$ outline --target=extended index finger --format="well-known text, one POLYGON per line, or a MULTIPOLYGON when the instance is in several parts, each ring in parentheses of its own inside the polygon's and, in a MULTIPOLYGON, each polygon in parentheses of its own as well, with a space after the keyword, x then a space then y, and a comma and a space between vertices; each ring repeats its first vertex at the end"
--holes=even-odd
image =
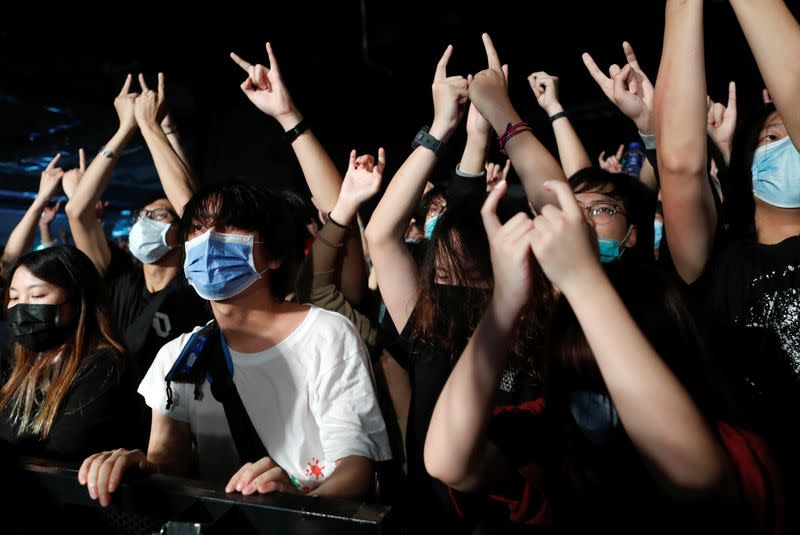
POLYGON ((619 160, 621 160, 624 152, 625 146, 624 144, 620 144, 620 145, 616 153, 616 158, 619 160))
POLYGON ((583 216, 575 198, 574 194, 568 183, 562 180, 549 180, 543 184, 544 188, 554 193, 557 198, 562 211, 567 215, 573 218, 582 218, 583 216))
POLYGON ((593 59, 589 53, 583 53, 582 58, 585 65, 590 74, 601 87, 605 85, 610 79, 604 74, 593 59))
POLYGON ((86 167, 85 152, 83 148, 79 148, 79 167, 81 171, 85 171, 86 167))
POLYGON ((53 170, 60 159, 61 157, 61 153, 57 153, 49 163, 45 170, 45 171, 49 171, 53 170))
POLYGON ((132 75, 128 74, 126 78, 122 88, 119 94, 119 96, 123 96, 128 94, 132 80, 132 75))
POLYGON ((448 45, 444 53, 437 64, 434 80, 444 80, 447 76, 446 71, 449 60, 452 54, 453 49, 453 45, 448 45))
POLYGON ((488 67, 493 70, 501 70, 502 66, 499 57, 491 39, 488 33, 483 33, 482 38, 484 45, 487 57, 488 63, 488 67))
POLYGON ((500 201, 506 191, 507 185, 506 181, 500 181, 488 195, 481 209, 481 215, 484 227, 489 238, 495 235, 500 229, 503 226, 496 212, 500 201))
POLYGON ((737 100, 736 93, 736 85, 734 81, 729 82, 729 92, 727 105, 727 109, 736 109, 737 100))
POLYGON ((636 70, 640 70, 640 66, 639 66, 637 58, 632 47, 629 42, 625 41, 624 40, 623 45, 624 52, 626 56, 627 62, 629 64, 636 70))
POLYGON ((270 70, 274 72, 277 75, 281 73, 279 67, 278 62, 275 56, 270 42, 266 42, 266 48, 270 65, 270 70))
POLYGON ((230 55, 231 59, 240 66, 243 70, 249 74, 252 67, 252 65, 243 59, 233 52, 231 52, 230 55))

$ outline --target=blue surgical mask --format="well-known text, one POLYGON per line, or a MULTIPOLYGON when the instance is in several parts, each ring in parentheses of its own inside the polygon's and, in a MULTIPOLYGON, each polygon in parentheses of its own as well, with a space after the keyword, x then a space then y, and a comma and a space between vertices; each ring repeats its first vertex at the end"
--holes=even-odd
POLYGON ((625 249, 624 245, 627 241, 632 231, 633 227, 631 224, 625 236, 622 240, 618 240, 609 238, 598 238, 598 242, 600 255, 600 259, 602 263, 610 263, 618 260, 622 255, 625 249))
POLYGON ((424 228, 425 239, 430 240, 436 225, 442 214, 440 213, 428 219, 425 223, 424 228))
POLYGON ((156 262, 173 248, 167 244, 166 236, 172 224, 153 220, 147 216, 142 217, 131 227, 129 235, 129 249, 132 255, 144 264, 150 264, 156 262))
POLYGON ((254 269, 253 248, 254 240, 253 235, 225 234, 209 230, 205 233, 185 243, 186 257, 184 263, 184 274, 199 296, 209 301, 220 301, 237 295, 261 278, 261 274, 254 269))
POLYGON ((663 229, 664 225, 662 220, 654 220, 654 250, 658 250, 663 237, 663 229))
POLYGON ((571 394, 570 411, 577 426, 588 440, 596 445, 603 445, 609 443, 620 426, 620 419, 613 402, 607 395, 586 391, 578 391, 571 394))
POLYGON ((754 155, 751 169, 754 196, 771 205, 782 208, 800 208, 800 153, 793 145, 791 140, 788 136, 783 139, 758 148, 754 155))

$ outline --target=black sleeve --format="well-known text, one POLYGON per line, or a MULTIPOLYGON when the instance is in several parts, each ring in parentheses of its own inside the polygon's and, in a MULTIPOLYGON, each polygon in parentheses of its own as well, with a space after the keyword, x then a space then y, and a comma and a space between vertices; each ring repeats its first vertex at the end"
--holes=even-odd
POLYGON ((44 454, 54 457, 80 460, 91 454, 110 449, 132 447, 136 431, 140 428, 137 415, 136 386, 124 358, 111 350, 100 350, 88 358, 66 396, 50 434, 44 446, 44 454))
POLYGON ((655 148, 651 149, 646 149, 645 154, 646 154, 646 158, 653 168, 657 186, 660 190, 660 177, 658 169, 657 154, 656 149, 655 148))
POLYGON ((446 191, 445 197, 449 208, 469 200, 477 200, 481 202, 485 196, 486 192, 486 177, 485 172, 479 177, 467 177, 459 175, 454 167, 451 173, 451 179, 446 191))

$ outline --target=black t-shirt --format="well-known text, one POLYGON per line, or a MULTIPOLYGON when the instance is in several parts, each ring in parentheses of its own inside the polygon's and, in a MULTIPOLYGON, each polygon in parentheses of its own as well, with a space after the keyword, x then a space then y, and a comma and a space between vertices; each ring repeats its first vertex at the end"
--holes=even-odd
POLYGON ((28 437, 18 437, 10 418, 11 410, 7 406, 0 414, 0 440, 15 447, 19 455, 47 458, 79 462, 91 454, 116 448, 131 448, 137 446, 140 411, 133 368, 121 356, 111 349, 101 349, 86 358, 76 378, 66 394, 59 409, 47 440, 28 437))
POLYGON ((113 261, 105 277, 111 294, 111 316, 125 339, 126 346, 132 351, 140 379, 144 376, 158 352, 164 344, 184 333, 191 332, 194 327, 204 325, 213 317, 208 302, 199 297, 195 291, 188 283, 184 275, 180 274, 159 292, 152 293, 147 290, 142 267, 118 256, 113 261), (127 333, 131 326, 154 299, 159 298, 162 292, 166 294, 152 317, 149 328, 146 333, 127 333))
POLYGON ((750 409, 755 423, 764 423, 763 417, 776 414, 781 408, 796 407, 800 392, 800 237, 791 237, 776 245, 764 245, 749 241, 734 239, 718 234, 718 244, 704 273, 691 289, 698 321, 720 366, 735 378, 750 409))

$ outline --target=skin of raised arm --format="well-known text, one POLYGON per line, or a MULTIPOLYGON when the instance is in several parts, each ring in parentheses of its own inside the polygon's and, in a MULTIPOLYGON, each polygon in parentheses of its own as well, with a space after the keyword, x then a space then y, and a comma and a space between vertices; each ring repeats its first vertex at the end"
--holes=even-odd
POLYGON ((717 223, 717 215, 706 171, 707 145, 707 113, 703 39, 703 2, 699 0, 667 1, 664 44, 655 94, 655 130, 665 225, 671 254, 678 273, 686 283, 692 283, 702 274, 711 252, 717 223))
MULTIPOLYGON (((552 122, 552 125, 558 148, 559 158, 566 177, 570 177, 576 172, 592 165, 591 160, 583 144, 577 134, 568 117, 562 117, 552 122)), ((539 105, 551 117, 556 114, 565 111, 558 97, 558 77, 551 76, 545 72, 541 71, 529 74, 528 81, 539 105)))
MULTIPOLYGON (((566 180, 563 169, 559 163, 530 131, 524 131, 512 137, 506 144, 505 149, 532 205, 537 211, 546 204, 554 202, 554 197, 541 186, 548 179, 566 180)), ((481 114, 492 126, 496 134, 502 135, 509 124, 516 124, 522 121, 509 99, 507 84, 498 55, 488 34, 482 35, 488 61, 488 68, 478 73, 469 85, 469 98, 481 114)))
MULTIPOLYGON (((435 167, 437 157, 434 152, 418 145, 395 174, 374 212, 365 233, 369 246, 371 256, 384 302, 398 331, 402 332, 415 305, 417 297, 418 269, 404 241, 403 237, 415 205, 422 196, 428 177, 435 167)), ((448 46, 437 66, 432 89, 434 102, 434 119, 429 134, 443 143, 448 141, 464 114, 468 96, 468 80, 462 76, 447 76, 446 67, 452 52, 452 46, 448 46)))
POLYGON ((800 65, 795 61, 788 59, 800 57, 800 25, 782 0, 730 0, 732 6, 752 51, 771 97, 796 148, 800 148, 800 65))
POLYGON ((187 164, 175 150, 161 126, 166 114, 165 85, 165 78, 163 73, 158 73, 158 91, 149 90, 143 75, 138 76, 143 93, 135 100, 135 115, 137 123, 150 152, 164 192, 179 217, 182 216, 184 207, 196 190, 195 181, 187 164))

